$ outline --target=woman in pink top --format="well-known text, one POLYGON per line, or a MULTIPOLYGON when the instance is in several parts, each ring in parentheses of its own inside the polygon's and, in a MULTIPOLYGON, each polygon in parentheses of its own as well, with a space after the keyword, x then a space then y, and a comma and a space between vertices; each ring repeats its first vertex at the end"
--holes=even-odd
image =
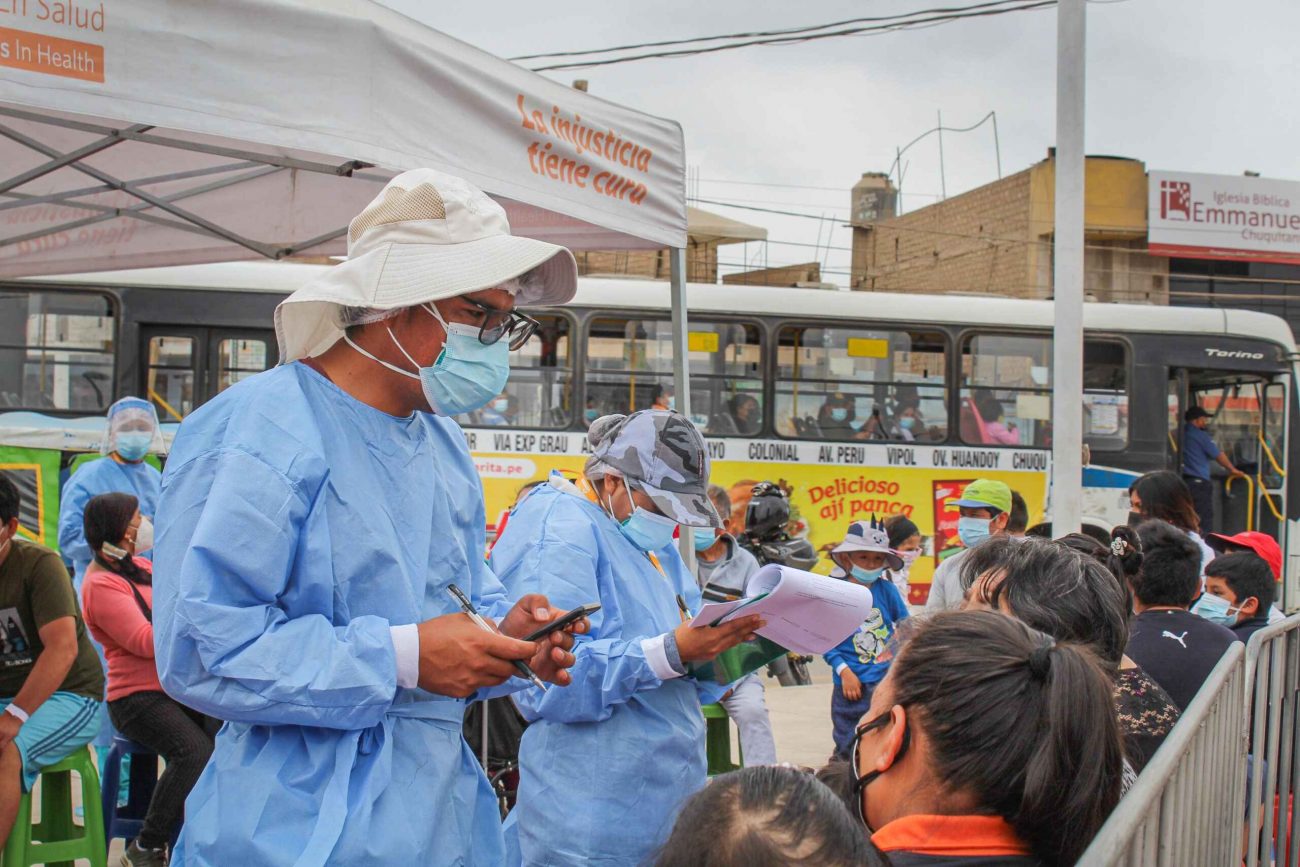
POLYGON ((163 867, 166 863, 166 845, 182 825, 184 801, 199 777, 213 749, 212 720, 174 701, 162 690, 154 659, 151 563, 137 556, 152 546, 152 525, 140 514, 137 498, 123 492, 98 495, 87 503, 84 514, 85 537, 94 556, 85 576, 82 590, 84 619, 93 636, 103 645, 108 671, 107 699, 110 718, 116 729, 128 738, 156 752, 166 760, 166 768, 159 778, 139 837, 129 844, 121 867, 163 867))

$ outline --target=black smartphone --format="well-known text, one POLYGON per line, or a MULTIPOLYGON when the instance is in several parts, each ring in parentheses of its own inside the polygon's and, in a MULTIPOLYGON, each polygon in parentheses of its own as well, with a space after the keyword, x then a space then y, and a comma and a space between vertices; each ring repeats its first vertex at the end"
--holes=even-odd
POLYGON ((524 637, 524 641, 533 642, 541 639, 597 611, 602 607, 599 603, 588 603, 573 609, 560 618, 524 637))

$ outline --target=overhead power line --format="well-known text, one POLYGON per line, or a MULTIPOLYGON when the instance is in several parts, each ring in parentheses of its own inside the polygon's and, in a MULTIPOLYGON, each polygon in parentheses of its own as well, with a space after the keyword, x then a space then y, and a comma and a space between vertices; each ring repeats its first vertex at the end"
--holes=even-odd
POLYGON ((652 48, 659 48, 713 41, 777 37, 793 37, 835 27, 898 21, 921 15, 951 13, 1002 6, 1012 3, 1026 2, 1026 0, 990 0, 979 4, 957 7, 943 7, 889 15, 853 18, 818 25, 762 31, 752 31, 691 38, 629 44, 605 48, 544 53, 516 56, 507 59, 515 61, 561 58, 652 48))
MULTIPOLYGON (((596 67, 648 59, 687 57, 760 45, 788 45, 844 36, 863 35, 939 25, 959 20, 994 16, 1013 12, 1028 11, 1054 6, 1057 0, 996 0, 968 6, 926 10, 894 16, 883 16, 877 20, 886 22, 835 30, 826 30, 839 25, 833 23, 790 31, 774 31, 767 35, 734 34, 723 36, 671 41, 663 44, 685 44, 726 39, 738 40, 716 45, 697 46, 669 51, 659 51, 608 58, 597 58, 533 67, 536 72, 596 67)), ((657 47, 653 42, 642 46, 523 56, 511 60, 537 60, 609 53, 620 50, 637 50, 641 47, 657 47)))

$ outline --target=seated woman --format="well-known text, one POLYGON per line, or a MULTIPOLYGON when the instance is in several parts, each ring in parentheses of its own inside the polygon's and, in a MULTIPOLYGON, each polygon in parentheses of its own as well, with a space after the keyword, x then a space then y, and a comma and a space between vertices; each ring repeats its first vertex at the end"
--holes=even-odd
POLYGON ((1116 528, 1121 534, 1113 553, 1088 536, 1074 533, 1055 542, 1030 538, 1022 542, 1007 538, 994 539, 972 552, 963 569, 963 579, 972 582, 967 608, 998 610, 1058 639, 1088 645, 1114 680, 1113 700, 1124 740, 1126 757, 1134 774, 1140 773, 1179 718, 1179 709, 1166 692, 1124 652, 1129 636, 1128 622, 1133 603, 1122 570, 1138 568, 1142 557, 1135 536, 1126 528, 1116 528))
POLYGON ((838 795, 811 774, 786 767, 753 767, 719 776, 686 803, 671 835, 655 862, 655 867, 796 867, 876 867, 888 863, 864 837, 861 829, 838 795))
POLYGON ((123 864, 132 867, 162 867, 166 862, 166 848, 181 826, 185 801, 212 753, 215 721, 174 701, 162 689, 155 666, 152 618, 152 565, 138 555, 152 546, 152 525, 140 513, 137 497, 122 492, 93 496, 84 511, 84 535, 93 554, 82 588, 84 620, 93 636, 102 644, 107 661, 107 696, 109 717, 119 733, 161 755, 167 764, 154 789, 141 833, 127 848, 123 864))
POLYGON ((1073 865, 1119 800, 1123 757, 1121 739, 1111 705, 1111 682, 1089 649, 1056 641, 1011 618, 990 611, 942 612, 919 622, 874 694, 869 713, 856 732, 851 764, 855 775, 855 803, 874 843, 896 867, 945 864, 1073 865))
POLYGON ((524 864, 609 867, 642 865, 669 833, 680 802, 706 783, 702 705, 719 699, 728 686, 690 677, 687 663, 707 661, 740 642, 762 625, 761 617, 744 617, 717 627, 691 627, 687 622, 700 603, 700 590, 682 560, 673 538, 678 526, 711 529, 723 524, 707 495, 709 463, 703 437, 692 423, 675 411, 645 410, 597 419, 587 434, 593 452, 576 486, 556 474, 519 504, 491 554, 491 566, 511 594, 544 593, 560 609, 598 601, 588 634, 575 640, 571 686, 544 691, 534 688, 515 694, 514 700, 530 723, 521 743, 518 804, 507 821, 506 834, 524 864))

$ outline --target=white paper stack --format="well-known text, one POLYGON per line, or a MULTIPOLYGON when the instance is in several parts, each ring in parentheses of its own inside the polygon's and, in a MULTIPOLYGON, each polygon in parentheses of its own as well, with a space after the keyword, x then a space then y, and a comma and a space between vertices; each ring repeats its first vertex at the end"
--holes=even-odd
POLYGON ((796 653, 820 654, 830 650, 859 627, 873 607, 873 598, 869 589, 862 585, 776 564, 769 564, 761 569, 748 583, 746 599, 706 604, 691 622, 692 626, 718 625, 732 618, 754 614, 762 615, 767 622, 758 634, 796 653))

